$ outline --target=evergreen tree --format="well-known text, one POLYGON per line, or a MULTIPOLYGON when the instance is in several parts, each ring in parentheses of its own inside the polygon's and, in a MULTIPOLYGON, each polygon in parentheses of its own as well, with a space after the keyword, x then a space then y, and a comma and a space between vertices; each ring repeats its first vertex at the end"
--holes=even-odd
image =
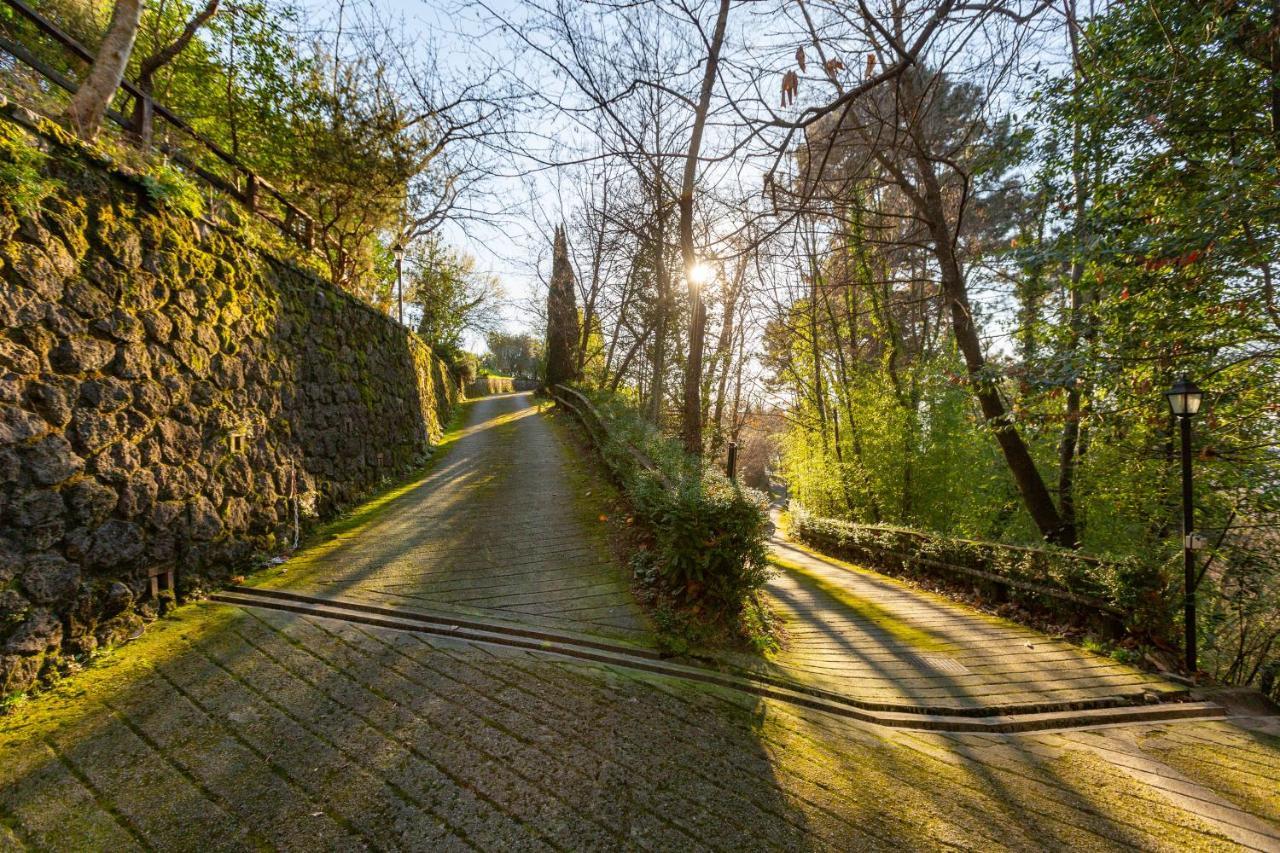
POLYGON ((546 384, 551 385, 572 381, 577 378, 576 363, 576 350, 580 338, 580 334, 573 275, 568 256, 565 234, 562 226, 558 226, 554 237, 552 270, 548 297, 547 320, 547 353, 546 384))

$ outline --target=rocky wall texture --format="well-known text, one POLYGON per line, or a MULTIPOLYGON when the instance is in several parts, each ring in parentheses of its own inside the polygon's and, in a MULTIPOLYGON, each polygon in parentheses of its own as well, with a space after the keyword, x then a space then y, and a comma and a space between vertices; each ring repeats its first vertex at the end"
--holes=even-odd
POLYGON ((471 398, 510 393, 515 390, 512 378, 490 375, 479 376, 466 388, 466 397, 471 398))
MULTIPOLYGON (((178 595, 213 584, 292 543, 296 524, 330 515, 392 477, 423 463, 457 399, 457 387, 442 362, 397 324, 313 275, 253 248, 236 233, 152 204, 144 179, 111 170, 53 133, 39 162, 52 194, 22 210, 11 192, 0 192, 0 698, 29 687, 67 662, 131 634, 173 595, 150 596, 150 575, 175 568, 178 595)), ((11 131, 8 148, 0 148, 0 170, 16 156, 11 131)))

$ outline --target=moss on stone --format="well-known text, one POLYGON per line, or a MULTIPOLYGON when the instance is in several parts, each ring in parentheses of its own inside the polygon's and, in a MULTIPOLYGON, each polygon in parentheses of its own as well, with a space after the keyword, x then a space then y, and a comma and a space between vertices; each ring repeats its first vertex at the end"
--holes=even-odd
POLYGON ((945 639, 895 617, 891 612, 872 601, 855 595, 845 588, 830 582, 817 573, 799 563, 771 554, 769 562, 788 571, 802 576, 804 584, 818 589, 825 595, 834 600, 847 611, 875 625, 902 643, 927 651, 943 650, 949 647, 945 639))

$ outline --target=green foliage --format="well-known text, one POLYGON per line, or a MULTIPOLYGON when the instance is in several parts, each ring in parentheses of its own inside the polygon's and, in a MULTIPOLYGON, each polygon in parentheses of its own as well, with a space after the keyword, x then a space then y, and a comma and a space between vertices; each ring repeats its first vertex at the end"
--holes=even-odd
POLYGON ((886 570, 939 578, 949 582, 984 583, 983 573, 1017 582, 1023 585, 1005 585, 994 579, 987 579, 1013 598, 1047 611, 1055 611, 1086 622, 1101 615, 1086 602, 1093 601, 1118 613, 1129 633, 1158 642, 1167 642, 1173 634, 1172 616, 1177 600, 1172 571, 1135 558, 1115 562, 1103 561, 1068 550, 1048 547, 1032 548, 953 538, 899 527, 850 524, 845 521, 817 517, 801 509, 791 514, 791 532, 802 540, 831 553, 886 570), (1075 600, 1060 598, 1035 591, 1034 585, 1075 595, 1075 600))
POLYGON ((140 180, 150 200, 155 204, 196 217, 204 214, 204 202, 198 189, 189 179, 173 166, 166 163, 160 163, 150 167, 140 180))
MULTIPOLYGON (((766 582, 769 572, 765 549, 767 529, 763 495, 728 480, 720 471, 686 455, 678 443, 653 429, 620 398, 596 391, 591 396, 606 432, 601 448, 605 462, 653 536, 655 558, 652 565, 657 580, 680 602, 715 618, 737 623, 752 606, 753 596, 766 582)), ((767 618, 756 614, 753 619, 761 625, 767 618)))
POLYGON ((760 504, 713 468, 705 468, 700 476, 688 476, 669 487, 650 472, 634 472, 626 481, 627 492, 637 511, 652 527, 659 556, 660 574, 667 587, 683 596, 688 603, 704 602, 714 610, 737 616, 749 594, 760 588, 767 579, 767 564, 764 546, 765 524, 760 504))
POLYGON ((495 331, 489 333, 486 338, 488 353, 485 358, 486 369, 518 379, 535 380, 541 375, 543 352, 542 341, 530 335, 509 334, 504 332, 495 331))
MULTIPOLYGON (((225 3, 178 55, 158 69, 151 80, 154 97, 204 136, 254 170, 315 218, 326 278, 369 302, 385 309, 395 279, 383 245, 385 235, 399 233, 409 220, 420 233, 430 231, 467 181, 456 164, 444 165, 449 129, 464 126, 477 135, 487 126, 476 90, 446 110, 437 110, 438 68, 402 68, 408 56, 386 57, 367 43, 378 37, 367 28, 342 29, 334 42, 321 45, 301 34, 316 31, 309 17, 320 13, 292 0, 249 0, 225 3)), ((172 44, 204 2, 200 0, 170 0, 145 4, 136 42, 126 74, 136 82, 144 62, 172 44)), ((64 0, 37 0, 35 8, 92 50, 100 42, 110 16, 111 4, 64 0)), ((0 34, 30 49, 39 60, 74 81, 85 73, 82 64, 25 19, 0 8, 0 34)), ((19 100, 52 116, 65 110, 67 96, 20 62, 7 67, 1 86, 19 100)), ((156 147, 175 148, 206 170, 236 184, 244 180, 211 153, 159 119, 154 126, 156 147)), ((154 201, 194 212, 196 199, 164 175, 151 175, 145 186, 154 201)), ((110 108, 129 116, 135 104, 127 94, 117 94, 110 108)), ((106 130, 133 146, 135 139, 111 125, 106 130)))
POLYGON ((497 280, 492 276, 478 271, 474 257, 451 249, 434 236, 412 244, 404 262, 406 301, 412 303, 418 313, 418 333, 432 346, 442 351, 454 351, 461 347, 464 331, 490 332, 497 321, 497 309, 502 296, 497 280))
MULTIPOLYGON (((1203 415, 1194 421, 1195 523, 1216 546, 1196 556, 1208 568, 1198 592, 1201 662, 1226 683, 1255 684, 1280 648, 1280 362, 1280 194, 1280 100, 1275 99, 1273 10, 1266 3, 1172 0, 1158 4, 1110 3, 1078 34, 1079 65, 1043 78, 1018 127, 974 122, 975 148, 991 150, 976 168, 966 232, 960 235, 976 317, 990 339, 986 368, 1082 552, 1103 557, 1109 571, 1090 580, 1091 591, 1124 611, 1133 631, 1177 640, 1180 614, 1169 614, 1170 582, 1180 589, 1180 477, 1177 424, 1167 410, 1162 393, 1184 372, 1208 390, 1203 415)), ((797 503, 814 513, 858 524, 917 527, 928 540, 965 538, 1032 546, 1041 543, 965 381, 938 299, 929 273, 922 284, 906 238, 893 243, 906 261, 881 253, 885 225, 855 216, 827 246, 812 291, 768 330, 765 362, 797 403, 781 447, 781 470, 797 503)), ((1028 573, 1077 583, 1066 568, 1048 564, 1028 573)))
POLYGON ((0 186, 7 202, 20 214, 30 216, 38 210, 41 202, 56 189, 56 182, 49 178, 45 171, 48 155, 37 147, 32 137, 8 122, 0 121, 0 186))

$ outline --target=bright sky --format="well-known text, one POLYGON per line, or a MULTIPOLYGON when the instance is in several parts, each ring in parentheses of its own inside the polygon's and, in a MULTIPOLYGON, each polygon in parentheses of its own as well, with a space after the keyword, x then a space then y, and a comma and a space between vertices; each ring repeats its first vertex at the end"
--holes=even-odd
MULTIPOLYGON (((474 201, 482 210, 482 216, 455 216, 442 228, 442 236, 451 245, 476 257, 481 270, 498 276, 506 296, 505 321, 510 331, 528 331, 538 320, 530 321, 529 301, 541 299, 544 291, 537 275, 538 260, 549 268, 549 237, 544 237, 542 227, 558 215, 553 172, 519 178, 525 165, 508 160, 498 164, 511 177, 499 177, 487 182, 487 197, 474 201)), ((346 30, 375 15, 388 25, 403 32, 403 43, 415 61, 422 61, 434 52, 444 75, 454 77, 454 85, 475 78, 477 70, 504 61, 505 43, 478 4, 435 0, 301 0, 311 19, 308 24, 333 33, 340 15, 346 30)), ((506 14, 519 8, 519 0, 493 0, 492 7, 506 14)), ((469 350, 484 351, 483 338, 472 334, 465 343, 469 350)), ((459 87, 446 84, 444 95, 448 96, 459 87)))
MULTIPOLYGON (((550 229, 570 215, 577 175, 573 170, 547 169, 535 171, 518 156, 509 156, 494 163, 505 175, 488 182, 489 196, 474 201, 484 215, 456 217, 445 225, 441 234, 452 246, 476 256, 480 268, 498 277, 508 298, 504 317, 509 331, 529 331, 539 324, 534 306, 544 298, 542 279, 549 271, 550 229)), ((403 32, 402 44, 414 59, 434 55, 444 78, 455 78, 444 86, 445 98, 486 68, 501 66, 507 74, 551 94, 568 84, 546 72, 544 63, 512 57, 510 42, 497 29, 490 10, 517 21, 526 13, 518 0, 301 0, 311 11, 312 23, 327 28, 335 26, 340 14, 347 30, 372 17, 403 32)), ((736 15, 729 42, 737 42, 738 61, 773 68, 776 60, 791 63, 789 52, 772 39, 778 31, 752 14, 736 15)), ((759 169, 740 160, 735 163, 703 164, 709 179, 741 180, 747 186, 759 186, 759 175, 729 175, 735 168, 759 169)), ((547 140, 574 141, 568 118, 557 121, 540 117, 535 129, 547 140)), ((466 341, 469 349, 483 351, 483 342, 475 335, 466 341)), ((801 97, 820 96, 819 88, 807 83, 801 97)), ((708 133, 733 133, 732 129, 710 127, 708 133)), ((1047 51, 1039 46, 1046 60, 1062 49, 1047 51)))

